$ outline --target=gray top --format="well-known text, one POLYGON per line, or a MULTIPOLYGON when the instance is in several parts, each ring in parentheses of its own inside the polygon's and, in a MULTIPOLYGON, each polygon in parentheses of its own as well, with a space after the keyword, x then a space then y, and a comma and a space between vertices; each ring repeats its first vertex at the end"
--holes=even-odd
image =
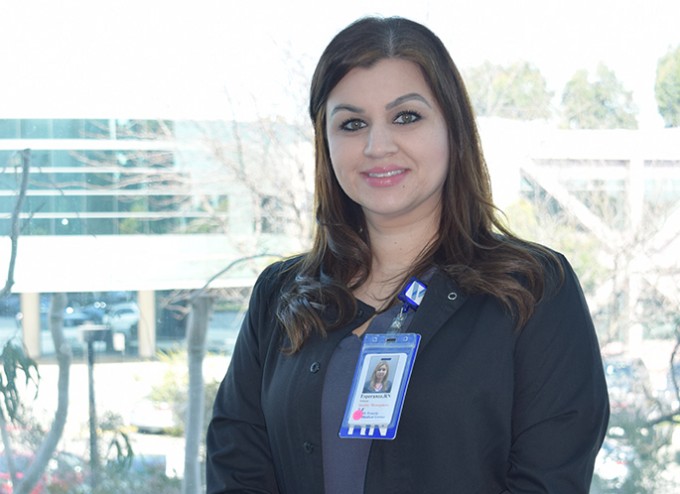
MULTIPOLYGON (((351 333, 337 345, 330 361, 325 377, 322 396, 322 446, 325 494, 363 494, 367 462, 373 440, 340 438, 339 432, 344 415, 363 339, 351 333)), ((401 309, 401 304, 375 316, 365 333, 386 333, 393 320, 401 309)), ((402 326, 402 333, 407 327, 414 311, 408 311, 407 316, 402 326)))

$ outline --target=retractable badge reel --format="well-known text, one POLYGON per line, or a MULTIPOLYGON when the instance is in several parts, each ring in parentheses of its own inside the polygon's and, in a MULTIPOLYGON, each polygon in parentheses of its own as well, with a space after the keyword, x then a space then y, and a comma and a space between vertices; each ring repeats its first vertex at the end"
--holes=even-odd
POLYGON ((420 340, 420 335, 415 333, 402 333, 401 330, 409 310, 417 310, 425 294, 427 286, 416 278, 412 278, 398 295, 403 304, 399 312, 390 325, 388 333, 382 334, 366 334, 360 354, 339 436, 343 438, 392 440, 396 437, 398 425, 407 389, 420 340))

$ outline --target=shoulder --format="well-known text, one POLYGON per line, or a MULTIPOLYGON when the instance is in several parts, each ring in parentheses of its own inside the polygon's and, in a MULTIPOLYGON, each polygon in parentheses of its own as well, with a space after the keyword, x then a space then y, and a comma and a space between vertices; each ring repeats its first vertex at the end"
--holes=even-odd
POLYGON ((240 332, 237 347, 239 353, 249 348, 253 352, 261 352, 260 359, 264 361, 267 352, 273 349, 278 351, 280 347, 277 337, 281 334, 277 313, 278 305, 285 287, 289 285, 295 277, 301 256, 297 256, 275 262, 267 266, 259 275, 252 289, 245 321, 240 332))
POLYGON ((547 254, 538 258, 543 270, 545 291, 543 299, 548 299, 569 293, 576 294, 581 298, 583 297, 582 290, 576 273, 573 267, 565 255, 557 251, 544 247, 543 248, 547 254))
POLYGON ((578 328, 582 328, 588 333, 594 333, 594 330, 589 308, 577 274, 566 256, 556 251, 550 251, 552 255, 551 260, 543 260, 544 278, 544 296, 538 301, 535 312, 531 320, 544 322, 548 320, 552 321, 551 326, 558 328, 564 326, 570 327, 567 332, 573 334, 578 332, 578 328))
POLYGON ((299 271, 301 264, 305 257, 304 255, 296 255, 296 256, 284 259, 273 263, 267 266, 259 275, 255 283, 253 290, 254 294, 262 294, 274 291, 278 291, 289 284, 294 282, 295 278, 299 271))
POLYGON ((565 275, 571 268, 565 256, 559 252, 542 244, 506 235, 498 235, 497 238, 503 250, 518 270, 514 274, 524 285, 525 279, 522 273, 533 272, 542 278, 545 289, 549 292, 559 287, 565 275))
MULTIPOLYGON (((535 264, 542 289, 537 301, 536 310, 542 306, 554 304, 572 306, 576 304, 580 309, 587 308, 581 286, 576 273, 568 258, 562 253, 544 245, 525 241, 524 248, 526 253, 535 264)), ((520 276, 521 282, 524 283, 524 279, 520 276)))
POLYGON ((282 295, 295 279, 301 256, 297 256, 277 261, 264 268, 257 278, 252 288, 248 307, 249 319, 254 320, 259 320, 258 326, 263 325, 265 317, 272 321, 276 319, 276 312, 282 295))

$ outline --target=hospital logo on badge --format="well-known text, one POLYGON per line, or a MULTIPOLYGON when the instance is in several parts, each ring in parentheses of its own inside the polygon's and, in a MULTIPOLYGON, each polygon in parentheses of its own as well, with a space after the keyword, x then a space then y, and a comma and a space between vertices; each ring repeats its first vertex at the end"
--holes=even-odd
POLYGON ((412 307, 410 308, 416 309, 421 303, 427 290, 427 286, 416 278, 413 278, 406 286, 403 291, 399 298, 412 307))

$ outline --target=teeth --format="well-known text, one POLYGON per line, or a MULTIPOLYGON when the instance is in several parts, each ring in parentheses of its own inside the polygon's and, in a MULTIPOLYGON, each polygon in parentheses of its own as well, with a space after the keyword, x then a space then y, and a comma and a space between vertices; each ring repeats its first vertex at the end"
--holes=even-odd
POLYGON ((372 178, 386 178, 390 177, 395 176, 402 173, 402 171, 400 170, 391 170, 393 171, 374 173, 369 173, 368 176, 372 178))

